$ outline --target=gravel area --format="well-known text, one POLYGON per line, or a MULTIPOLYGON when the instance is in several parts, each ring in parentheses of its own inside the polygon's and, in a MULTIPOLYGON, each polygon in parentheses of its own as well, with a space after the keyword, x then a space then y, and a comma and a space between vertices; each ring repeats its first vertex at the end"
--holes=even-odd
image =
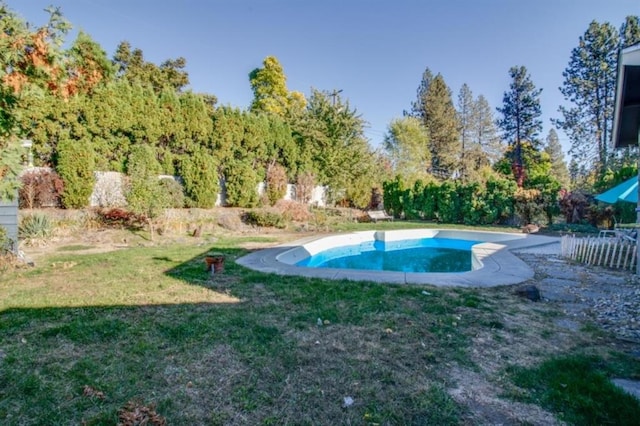
POLYGON ((613 333, 617 338, 640 344, 640 279, 632 272, 583 265, 572 262, 560 256, 559 243, 545 246, 520 251, 515 254, 535 269, 535 278, 527 284, 537 285, 540 290, 542 299, 554 303, 560 304, 567 316, 559 320, 559 325, 569 328, 577 328, 585 321, 594 321, 604 329, 613 333))

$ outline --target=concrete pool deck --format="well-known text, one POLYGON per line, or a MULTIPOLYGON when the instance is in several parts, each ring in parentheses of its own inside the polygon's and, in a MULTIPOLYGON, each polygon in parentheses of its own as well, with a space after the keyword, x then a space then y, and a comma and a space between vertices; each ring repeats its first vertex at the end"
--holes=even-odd
POLYGON ((253 252, 237 260, 238 264, 260 272, 338 280, 370 281, 384 283, 407 284, 423 284, 439 286, 487 287, 516 284, 533 278, 534 270, 515 255, 512 251, 540 248, 555 250, 555 244, 559 248, 560 238, 527 234, 506 233, 439 229, 417 229, 415 230, 383 231, 368 231, 311 237, 253 252), (385 271, 318 268, 295 266, 296 262, 308 256, 337 245, 347 245, 373 239, 385 241, 434 237, 443 238, 452 238, 479 241, 484 242, 474 245, 473 250, 475 270, 459 273, 420 273, 385 271))

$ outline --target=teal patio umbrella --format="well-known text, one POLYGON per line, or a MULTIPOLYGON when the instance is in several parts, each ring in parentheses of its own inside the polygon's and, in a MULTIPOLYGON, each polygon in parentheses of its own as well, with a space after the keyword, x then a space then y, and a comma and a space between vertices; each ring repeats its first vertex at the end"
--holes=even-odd
POLYGON ((621 201, 633 203, 638 203, 638 176, 636 176, 600 194, 595 196, 596 200, 612 204, 621 201))

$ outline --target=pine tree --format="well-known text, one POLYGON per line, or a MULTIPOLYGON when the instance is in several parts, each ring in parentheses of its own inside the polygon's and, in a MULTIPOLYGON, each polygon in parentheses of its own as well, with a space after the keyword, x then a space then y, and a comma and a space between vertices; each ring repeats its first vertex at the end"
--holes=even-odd
POLYGON ((480 94, 475 102, 474 115, 475 122, 472 127, 474 131, 472 141, 481 146, 483 151, 487 156, 491 164, 494 163, 504 154, 504 147, 501 142, 501 140, 497 133, 496 123, 494 117, 493 111, 485 97, 480 94))
POLYGON ((620 32, 621 47, 624 48, 635 44, 640 43, 640 24, 638 16, 627 16, 625 22, 621 27, 620 32))
POLYGON ((468 85, 464 83, 461 88, 458 95, 458 106, 457 115, 458 119, 461 148, 460 156, 461 172, 463 179, 466 177, 466 171, 469 167, 466 161, 465 156, 466 151, 471 148, 471 142, 474 131, 473 132, 473 127, 476 122, 475 115, 475 107, 476 107, 472 92, 468 85))
POLYGON ((459 128, 456 111, 452 100, 451 91, 446 84, 442 75, 438 74, 430 83, 425 99, 425 112, 424 123, 427 129, 429 136, 433 172, 445 177, 450 177, 456 169, 458 165, 460 150, 459 128))
POLYGON ((503 132, 503 137, 512 148, 512 167, 514 176, 519 187, 523 186, 525 175, 522 146, 523 142, 529 142, 535 150, 540 146, 538 135, 542 128, 542 122, 539 118, 541 114, 541 110, 539 97, 542 89, 536 89, 525 66, 514 66, 508 71, 512 80, 509 91, 504 93, 502 107, 497 109, 503 116, 497 123, 503 132))
POLYGON ((551 163, 551 175, 566 189, 570 183, 569 178, 569 174, 560 142, 556 130, 551 128, 546 138, 546 145, 544 150, 549 156, 551 163))
POLYGON ((423 73, 421 81, 416 91, 416 100, 411 103, 411 110, 408 112, 404 110, 404 116, 411 116, 420 119, 423 123, 425 118, 426 112, 425 113, 426 98, 429 87, 434 77, 430 69, 427 67, 423 73))
POLYGON ((601 174, 607 169, 608 145, 611 133, 619 40, 618 32, 608 23, 601 24, 593 20, 587 30, 579 39, 579 45, 572 50, 569 63, 563 74, 564 80, 560 90, 566 100, 572 103, 571 107, 560 106, 561 119, 554 121, 569 137, 571 142, 571 153, 582 166, 593 167, 601 174))

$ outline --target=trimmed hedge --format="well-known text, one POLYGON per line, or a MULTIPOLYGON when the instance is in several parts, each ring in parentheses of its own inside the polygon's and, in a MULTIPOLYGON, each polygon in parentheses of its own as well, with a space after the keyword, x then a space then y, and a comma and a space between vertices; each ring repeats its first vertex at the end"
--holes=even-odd
POLYGON ((399 176, 392 181, 383 183, 383 190, 384 204, 387 211, 397 218, 403 217, 410 220, 435 220, 446 223, 462 223, 470 225, 478 225, 499 224, 512 217, 515 211, 515 198, 517 186, 514 182, 506 179, 492 178, 484 185, 478 182, 462 183, 455 181, 433 182, 425 183, 419 180, 411 186, 405 184, 399 176))
POLYGON ((56 169, 64 184, 64 189, 61 195, 61 199, 62 203, 65 208, 83 208, 88 206, 94 183, 94 173, 95 155, 90 143, 88 140, 74 140, 66 139, 59 142, 57 148, 57 164, 56 169))

